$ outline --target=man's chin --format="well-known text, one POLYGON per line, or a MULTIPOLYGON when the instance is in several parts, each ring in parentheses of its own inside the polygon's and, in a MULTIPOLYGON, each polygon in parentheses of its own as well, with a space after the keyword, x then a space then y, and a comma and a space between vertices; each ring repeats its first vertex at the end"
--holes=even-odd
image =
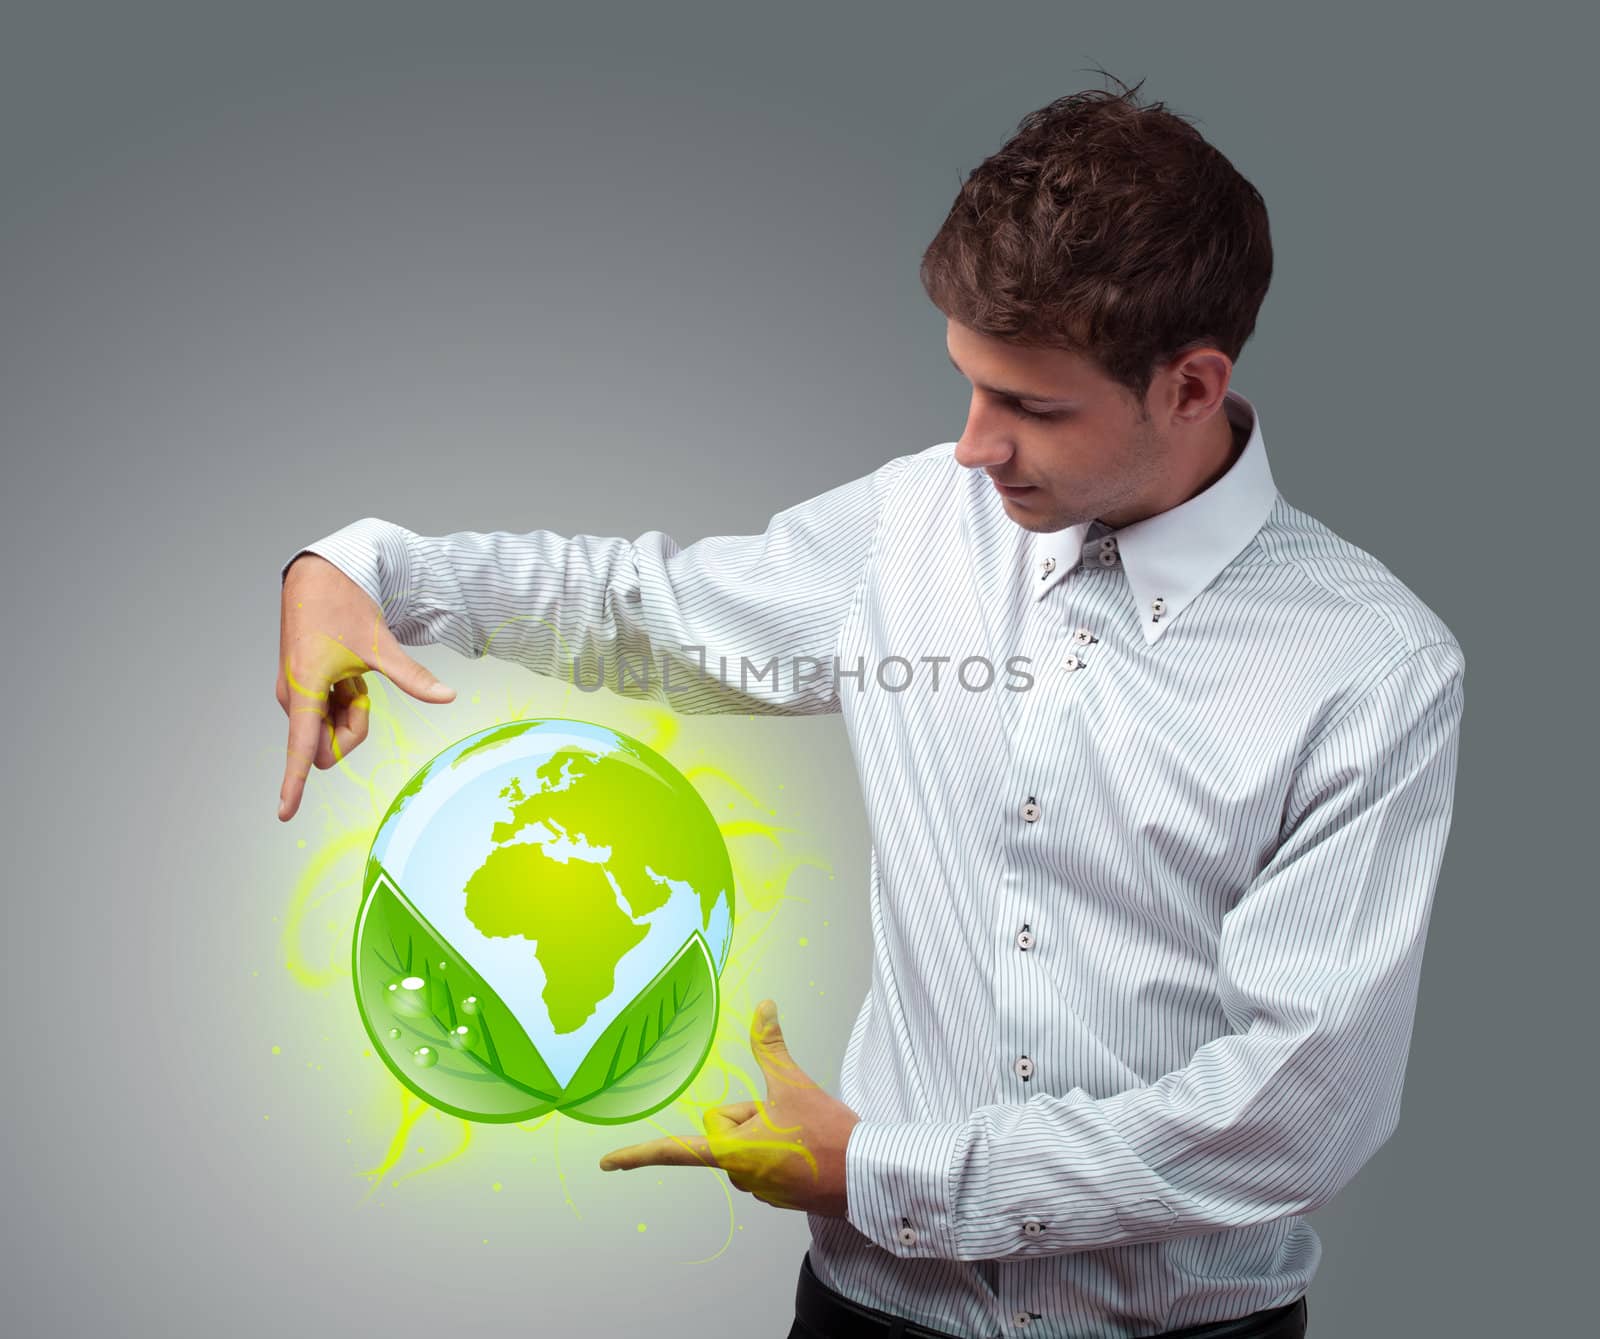
POLYGON ((1037 507, 1030 503, 1009 499, 1003 499, 1004 508, 1008 516, 1021 527, 1034 533, 1053 533, 1074 523, 1073 519, 1037 507))

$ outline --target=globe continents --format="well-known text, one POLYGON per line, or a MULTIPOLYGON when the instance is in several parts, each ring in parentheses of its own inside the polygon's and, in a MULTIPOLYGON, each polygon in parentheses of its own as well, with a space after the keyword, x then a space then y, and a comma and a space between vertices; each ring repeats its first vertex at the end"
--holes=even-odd
POLYGON ((469 1120, 514 1122, 555 1110, 591 1123, 619 1124, 659 1110, 685 1089, 709 1053, 718 1013, 718 980, 731 940, 735 884, 722 835, 700 794, 670 763, 636 739, 593 723, 543 717, 495 726, 462 739, 436 756, 410 779, 389 808, 371 844, 353 947, 353 973, 358 1006, 378 1054, 408 1088, 435 1106, 469 1120))

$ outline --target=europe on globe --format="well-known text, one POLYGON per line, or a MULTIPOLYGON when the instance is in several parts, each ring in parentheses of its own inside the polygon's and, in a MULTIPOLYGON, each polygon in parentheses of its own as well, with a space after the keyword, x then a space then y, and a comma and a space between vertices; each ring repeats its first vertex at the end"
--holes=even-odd
POLYGON ((439 1109, 480 1122, 513 1122, 554 1111, 595 1124, 622 1124, 663 1108, 686 1088, 709 1055, 718 1015, 718 982, 731 942, 735 885, 723 836, 699 792, 664 757, 628 735, 590 722, 538 717, 495 726, 459 740, 427 763, 401 789, 379 825, 368 856, 353 946, 353 976, 358 1007, 379 1056, 408 1089, 439 1109))

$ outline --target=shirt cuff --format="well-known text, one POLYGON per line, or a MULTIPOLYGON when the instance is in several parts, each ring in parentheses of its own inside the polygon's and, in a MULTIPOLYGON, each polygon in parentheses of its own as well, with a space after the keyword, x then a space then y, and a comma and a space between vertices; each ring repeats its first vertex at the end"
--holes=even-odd
POLYGON ((877 1245, 903 1258, 958 1258, 950 1198, 951 1175, 970 1130, 967 1122, 931 1123, 891 1122, 862 1120, 852 1127, 845 1151, 847 1220, 877 1245))
POLYGON ((403 614, 400 608, 401 582, 385 579, 387 571, 404 569, 403 545, 396 542, 396 526, 379 518, 368 517, 351 523, 313 543, 302 547, 280 567, 280 586, 286 578, 288 569, 300 555, 312 553, 330 562, 364 591, 384 611, 386 624, 393 626, 403 614))

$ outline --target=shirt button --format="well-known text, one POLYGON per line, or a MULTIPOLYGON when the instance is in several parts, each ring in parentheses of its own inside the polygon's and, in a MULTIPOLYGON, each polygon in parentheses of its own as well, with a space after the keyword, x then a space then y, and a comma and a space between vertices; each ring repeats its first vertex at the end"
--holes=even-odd
POLYGON ((1054 557, 1047 557, 1040 563, 1041 577, 1048 576, 1054 569, 1056 564, 1054 557))
POLYGON ((1115 550, 1102 550, 1099 555, 1099 560, 1102 566, 1108 567, 1116 564, 1118 560, 1115 550))
POLYGON ((1101 550, 1105 551, 1114 550, 1117 546, 1117 539, 1113 536, 1106 536, 1099 541, 1101 550))
POLYGON ((1016 1326, 1020 1327, 1025 1326, 1029 1323, 1030 1317, 1029 1313, 1021 1311, 1017 1311, 1014 1315, 1013 1319, 1016 1326))
POLYGON ((1034 797, 1030 797, 1022 807, 1021 814, 1025 821, 1030 822, 1037 821, 1041 814, 1041 808, 1034 797))
POLYGON ((1070 654, 1062 663, 1062 668, 1071 671, 1084 667, 1085 663, 1082 659, 1075 654, 1070 654))
POLYGON ((1034 1065, 1030 1058, 1024 1055, 1017 1058, 1014 1064, 1014 1069, 1018 1076, 1025 1081, 1029 1079, 1034 1071, 1034 1065))
POLYGON ((1085 627, 1079 627, 1074 634, 1074 640, 1080 644, 1089 644, 1096 640, 1089 628, 1085 627))
POLYGON ((1025 1222, 1023 1226, 1024 1231, 1028 1236, 1036 1237, 1042 1234, 1044 1225, 1037 1220, 1030 1219, 1025 1222))
POLYGON ((907 1246, 915 1245, 918 1239, 918 1235, 914 1228, 908 1225, 902 1227, 899 1232, 899 1238, 902 1243, 907 1246))
POLYGON ((1029 929, 1025 927, 1015 935, 1015 941, 1019 949, 1026 951, 1035 945, 1035 937, 1029 929))

